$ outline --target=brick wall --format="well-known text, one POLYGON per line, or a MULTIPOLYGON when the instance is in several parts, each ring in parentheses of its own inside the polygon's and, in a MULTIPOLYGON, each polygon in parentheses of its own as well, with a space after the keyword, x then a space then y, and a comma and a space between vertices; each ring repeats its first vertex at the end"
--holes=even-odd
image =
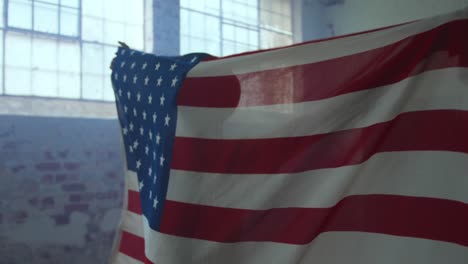
POLYGON ((101 119, 0 115, 0 249, 1 263, 107 263, 113 241, 113 234, 120 216, 123 192, 123 165, 120 149, 118 124, 115 119, 101 119))

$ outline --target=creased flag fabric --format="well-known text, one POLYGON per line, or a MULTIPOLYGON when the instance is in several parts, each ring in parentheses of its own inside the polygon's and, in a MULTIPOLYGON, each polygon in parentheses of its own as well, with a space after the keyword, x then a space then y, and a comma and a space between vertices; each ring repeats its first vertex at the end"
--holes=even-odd
POLYGON ((457 12, 393 27, 336 38, 219 58, 200 53, 169 57, 148 54, 127 48, 119 48, 113 63, 112 78, 126 158, 126 202, 113 263, 336 263, 359 264, 384 263, 468 263, 468 8, 457 12))

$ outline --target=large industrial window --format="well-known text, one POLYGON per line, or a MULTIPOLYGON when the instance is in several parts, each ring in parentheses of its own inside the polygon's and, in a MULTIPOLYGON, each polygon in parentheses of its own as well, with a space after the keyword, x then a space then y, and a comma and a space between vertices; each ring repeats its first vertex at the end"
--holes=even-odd
POLYGON ((0 57, 1 67, 0 76, 3 86, 0 92, 7 95, 20 95, 113 101, 114 97, 109 78, 110 71, 108 65, 114 55, 116 49, 117 41, 128 41, 134 49, 147 50, 152 49, 152 44, 144 42, 145 15, 144 8, 145 4, 151 8, 151 1, 102 0, 7 0, 0 2, 0 13, 2 17, 0 25, 0 57))
POLYGON ((206 52, 214 55, 223 56, 242 52, 292 44, 291 4, 289 0, 181 0, 180 3, 181 8, 180 13, 180 50, 181 54, 192 52, 206 52))

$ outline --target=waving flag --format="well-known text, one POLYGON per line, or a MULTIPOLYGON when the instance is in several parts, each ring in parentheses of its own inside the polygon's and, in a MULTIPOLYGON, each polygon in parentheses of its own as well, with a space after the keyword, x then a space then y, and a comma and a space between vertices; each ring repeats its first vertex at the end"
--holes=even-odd
POLYGON ((468 9, 459 12, 389 28, 339 38, 220 58, 197 54, 175 57, 163 57, 122 48, 117 51, 112 76, 127 162, 127 200, 119 237, 118 253, 114 257, 114 263, 334 263, 360 264, 383 263, 468 263, 468 9))

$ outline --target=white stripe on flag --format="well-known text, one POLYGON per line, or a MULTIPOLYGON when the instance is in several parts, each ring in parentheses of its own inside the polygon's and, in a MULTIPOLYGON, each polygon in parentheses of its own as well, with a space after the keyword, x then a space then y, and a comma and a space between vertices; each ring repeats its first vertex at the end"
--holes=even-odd
POLYGON ((127 189, 139 192, 138 183, 138 178, 136 173, 132 171, 128 170, 126 170, 126 181, 127 189))
POLYGON ((401 113, 428 110, 448 109, 468 110, 468 91, 465 81, 459 76, 468 76, 468 68, 448 68, 426 72, 404 80, 398 83, 373 89, 347 94, 323 100, 301 103, 265 106, 230 108, 217 108, 187 107, 179 106, 176 135, 182 137, 212 138, 217 139, 290 137, 326 133, 341 130, 364 127, 391 120, 401 113))
POLYGON ((222 174, 200 173, 187 171, 171 170, 167 198, 171 200, 188 203, 221 207, 262 210, 263 209, 293 207, 317 208, 333 206, 343 198, 352 195, 383 194, 436 198, 454 200, 468 203, 468 193, 465 188, 468 184, 468 179, 464 172, 468 171, 468 155, 463 153, 431 151, 409 151, 407 152, 385 152, 377 154, 367 161, 361 164, 336 168, 314 170, 302 173, 288 174, 222 174))
POLYGON ((293 263, 297 264, 316 263, 326 264, 331 263, 363 264, 388 263, 411 264, 415 263, 436 264, 445 263, 458 264, 465 264, 468 257, 468 251, 466 247, 455 244, 431 240, 362 232, 331 232, 323 233, 308 245, 296 245, 266 242, 221 243, 167 235, 145 228, 145 250, 147 258, 156 263, 208 263, 239 264, 239 260, 244 264, 270 263, 275 264, 293 263))
POLYGON ((468 8, 460 11, 395 27, 363 34, 319 42, 295 46, 274 50, 212 61, 202 62, 197 65, 189 72, 188 77, 221 76, 251 72, 311 63, 337 58, 382 47, 406 38, 429 30, 448 22, 468 18, 468 8))
POLYGON ((125 209, 123 215, 122 230, 126 231, 140 237, 143 237, 143 223, 141 215, 132 212, 125 209))

